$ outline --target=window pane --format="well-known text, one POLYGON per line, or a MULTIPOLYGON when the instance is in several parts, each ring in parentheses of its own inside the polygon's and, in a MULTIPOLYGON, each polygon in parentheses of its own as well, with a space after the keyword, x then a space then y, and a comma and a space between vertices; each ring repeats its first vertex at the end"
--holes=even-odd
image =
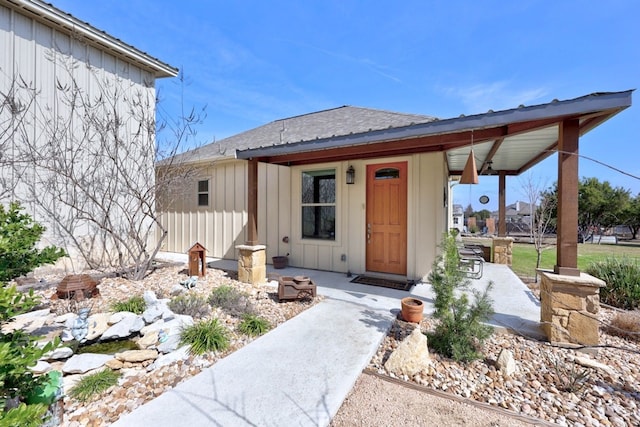
POLYGON ((399 178, 399 169, 393 168, 382 168, 384 169, 377 170, 375 174, 375 179, 395 179, 399 178))
POLYGON ((202 181, 198 181, 198 192, 208 192, 208 187, 209 181, 207 180, 200 180, 202 181))
POLYGON ((310 238, 335 240, 335 206, 307 206, 302 208, 302 215, 303 219, 302 224, 302 232, 303 238, 310 238))
POLYGON ((201 193, 203 194, 198 194, 198 206, 208 206, 209 204, 209 197, 208 193, 201 193))
POLYGON ((322 171, 311 171, 302 173, 302 203, 335 203, 335 170, 326 170, 322 171))

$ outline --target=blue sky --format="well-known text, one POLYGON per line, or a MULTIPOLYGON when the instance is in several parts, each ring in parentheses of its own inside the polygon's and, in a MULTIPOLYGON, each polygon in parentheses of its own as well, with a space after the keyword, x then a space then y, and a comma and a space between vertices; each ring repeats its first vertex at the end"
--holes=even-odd
MULTIPOLYGON (((57 7, 184 71, 188 85, 182 89, 175 78, 157 82, 164 109, 177 112, 183 95, 185 108, 206 106, 207 116, 197 135, 200 143, 217 140, 277 119, 347 105, 429 115, 446 118, 549 102, 553 99, 568 99, 596 92, 636 89, 640 82, 640 2, 634 0, 598 2, 572 1, 375 1, 324 0, 320 1, 186 1, 142 0, 113 1, 50 0, 57 7)), ((581 138, 581 153, 640 177, 640 100, 636 91, 633 106, 581 138)), ((478 199, 483 193, 490 197, 489 209, 497 208, 497 178, 481 177, 480 185, 455 187, 455 202, 481 209, 478 199)), ((580 161, 580 173, 640 193, 640 181, 584 159, 580 161)), ((546 187, 557 179, 557 157, 553 156, 531 170, 532 180, 546 187)), ((522 178, 507 178, 507 203, 522 199, 522 178)))

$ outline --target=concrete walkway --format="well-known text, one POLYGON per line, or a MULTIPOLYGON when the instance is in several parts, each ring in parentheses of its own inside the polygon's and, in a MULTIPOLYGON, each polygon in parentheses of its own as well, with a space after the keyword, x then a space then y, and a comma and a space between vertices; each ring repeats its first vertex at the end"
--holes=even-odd
MULTIPOLYGON (((417 284, 410 293, 395 290, 350 283, 344 274, 292 268, 276 271, 288 275, 308 275, 316 282, 319 291, 326 299, 179 385, 120 419, 114 426, 242 426, 326 426, 337 411, 358 377, 376 351, 399 311, 400 299, 410 294, 425 301, 427 315, 433 311, 433 295, 428 284, 417 284)), ((487 264, 484 278, 473 285, 478 286, 492 278, 496 284, 492 293, 496 314, 492 322, 497 326, 515 329, 535 335, 540 312, 528 290, 506 266, 487 264)), ((212 267, 236 269, 236 262, 211 260, 212 267)))

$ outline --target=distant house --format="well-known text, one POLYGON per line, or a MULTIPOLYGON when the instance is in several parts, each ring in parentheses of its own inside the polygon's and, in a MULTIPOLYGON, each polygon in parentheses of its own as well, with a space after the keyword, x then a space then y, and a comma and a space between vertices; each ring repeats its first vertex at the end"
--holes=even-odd
MULTIPOLYGON (((102 257, 105 246, 97 243, 105 237, 99 227, 81 219, 90 216, 91 212, 82 212, 71 220, 70 209, 81 211, 89 200, 121 194, 124 180, 136 181, 142 193, 153 188, 155 161, 154 147, 155 129, 145 127, 155 119, 155 79, 177 75, 178 70, 47 3, 37 0, 0 0, 0 192, 0 202, 20 201, 35 218, 47 227, 46 242, 65 247, 72 256, 71 261, 77 266, 80 257, 73 247, 96 247, 96 257, 102 257), (122 168, 119 174, 94 175, 89 181, 90 173, 100 174, 102 165, 98 164, 95 170, 85 170, 97 145, 108 147, 115 162, 122 168), (54 178, 56 171, 68 180, 63 184, 54 178), (107 122, 117 123, 118 129, 106 127, 107 122), (55 214, 60 221, 51 220, 55 214)), ((104 225, 118 228, 121 219, 131 212, 125 196, 109 207, 104 225)))
POLYGON ((461 234, 464 230, 464 211, 462 205, 454 204, 452 208, 451 218, 450 223, 452 229, 457 229, 461 234))
MULTIPOLYGON (((537 206, 528 202, 521 201, 517 201, 506 206, 505 211, 505 216, 508 232, 527 232, 531 230, 532 213, 536 210, 537 206)), ((499 212, 494 210, 491 214, 491 218, 498 221, 499 212)))
POLYGON ((289 265, 338 272, 394 274, 420 280, 428 274, 444 232, 454 226, 449 179, 462 173, 472 145, 480 175, 486 174, 491 161, 493 175, 518 175, 548 156, 550 148, 562 141, 578 146, 578 137, 631 104, 629 92, 594 94, 575 99, 482 114, 445 119, 347 106, 281 119, 202 147, 190 153, 190 162, 197 173, 191 182, 169 194, 164 195, 159 208, 168 236, 164 250, 183 253, 194 240, 202 243, 213 257, 239 259, 239 269, 255 261, 258 270, 274 256, 289 254, 289 265))

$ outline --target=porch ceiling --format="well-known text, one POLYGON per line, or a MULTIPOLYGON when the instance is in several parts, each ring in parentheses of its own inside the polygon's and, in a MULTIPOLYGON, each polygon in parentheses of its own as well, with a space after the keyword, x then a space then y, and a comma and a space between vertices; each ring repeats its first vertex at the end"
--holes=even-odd
POLYGON ((248 149, 237 152, 237 157, 243 159, 256 159, 262 162, 286 165, 291 165, 383 157, 425 152, 445 152, 450 175, 459 175, 462 171, 473 142, 474 155, 481 174, 503 172, 507 175, 518 175, 557 151, 559 124, 564 120, 579 119, 581 136, 587 132, 631 105, 631 91, 609 93, 597 93, 566 101, 556 101, 546 104, 469 116, 355 134, 339 135, 328 138, 248 149))

